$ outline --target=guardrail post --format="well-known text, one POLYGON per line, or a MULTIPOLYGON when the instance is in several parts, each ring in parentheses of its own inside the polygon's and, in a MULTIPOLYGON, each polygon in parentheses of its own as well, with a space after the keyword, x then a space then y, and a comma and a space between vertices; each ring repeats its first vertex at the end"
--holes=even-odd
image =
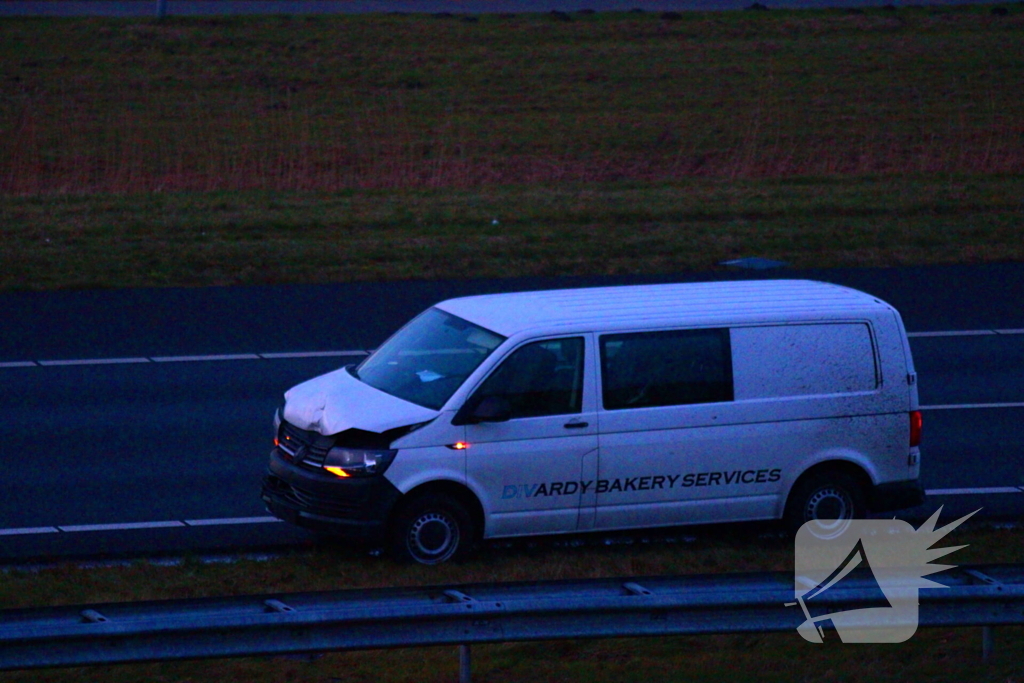
MULTIPOLYGON (((989 662, 994 649, 994 643, 993 628, 990 624, 982 627, 982 656, 983 662, 989 662)), ((976 569, 968 568, 963 568, 963 572, 971 577, 977 582, 990 586, 996 587, 1001 591, 1004 585, 992 576, 976 569)))
POLYGON ((466 644, 461 644, 459 648, 460 671, 459 676, 459 683, 471 683, 471 652, 470 645, 466 644))

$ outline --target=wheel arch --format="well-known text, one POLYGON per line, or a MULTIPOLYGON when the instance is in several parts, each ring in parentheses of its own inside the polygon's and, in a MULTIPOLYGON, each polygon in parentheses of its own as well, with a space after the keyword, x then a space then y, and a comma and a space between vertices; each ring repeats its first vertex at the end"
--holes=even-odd
POLYGON ((813 477, 829 472, 839 471, 851 476, 861 486, 863 495, 869 500, 874 485, 870 475, 860 464, 847 460, 834 459, 817 463, 803 471, 792 483, 777 513, 778 518, 784 516, 793 493, 805 481, 813 477))
POLYGON ((463 504, 471 516, 475 531, 476 541, 484 537, 484 531, 485 519, 482 505, 476 495, 466 485, 450 480, 436 480, 423 483, 411 489, 403 495, 392 509, 388 519, 388 528, 391 528, 396 517, 405 505, 423 495, 441 495, 450 497, 463 504))

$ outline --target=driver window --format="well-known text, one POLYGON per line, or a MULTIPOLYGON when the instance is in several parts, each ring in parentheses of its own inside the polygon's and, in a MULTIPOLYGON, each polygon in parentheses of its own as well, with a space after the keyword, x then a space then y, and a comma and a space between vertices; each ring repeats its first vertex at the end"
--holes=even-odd
POLYGON ((514 351, 488 378, 471 399, 475 403, 492 396, 502 398, 508 402, 511 408, 511 419, 519 418, 580 413, 582 408, 584 340, 580 337, 540 341, 528 344, 514 351))

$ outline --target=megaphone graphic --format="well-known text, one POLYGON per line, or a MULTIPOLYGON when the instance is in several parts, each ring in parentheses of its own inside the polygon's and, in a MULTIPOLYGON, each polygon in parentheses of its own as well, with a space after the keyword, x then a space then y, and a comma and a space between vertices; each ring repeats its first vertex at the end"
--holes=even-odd
POLYGON ((805 620, 796 630, 809 642, 820 643, 824 642, 826 626, 834 629, 833 618, 846 612, 829 612, 827 604, 813 601, 848 577, 851 572, 859 568, 865 570, 870 577, 866 584, 858 580, 857 587, 859 595, 863 596, 865 591, 869 591, 867 599, 860 603, 864 606, 850 612, 863 609, 892 608, 891 604, 879 585, 870 565, 862 540, 858 540, 846 557, 830 575, 815 586, 798 597, 796 603, 785 603, 789 606, 799 604, 805 615, 805 620))

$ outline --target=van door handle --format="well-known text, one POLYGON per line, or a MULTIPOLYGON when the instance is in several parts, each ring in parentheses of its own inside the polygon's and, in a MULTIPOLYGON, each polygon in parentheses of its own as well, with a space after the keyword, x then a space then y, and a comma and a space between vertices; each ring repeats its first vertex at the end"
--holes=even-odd
POLYGON ((569 422, 563 426, 568 429, 585 428, 589 426, 589 422, 569 422))

